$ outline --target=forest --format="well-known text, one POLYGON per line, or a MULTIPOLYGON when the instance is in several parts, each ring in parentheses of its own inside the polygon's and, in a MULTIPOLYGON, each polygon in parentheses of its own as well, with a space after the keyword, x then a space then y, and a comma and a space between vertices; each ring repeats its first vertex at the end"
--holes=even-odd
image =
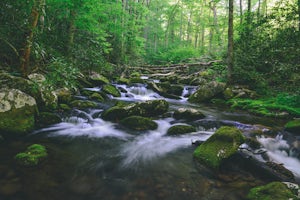
POLYGON ((52 200, 69 199, 80 200, 109 199, 170 199, 174 200, 191 199, 228 199, 232 200, 299 199, 300 165, 300 0, 13 0, 0 0, 0 199, 15 200, 52 200))

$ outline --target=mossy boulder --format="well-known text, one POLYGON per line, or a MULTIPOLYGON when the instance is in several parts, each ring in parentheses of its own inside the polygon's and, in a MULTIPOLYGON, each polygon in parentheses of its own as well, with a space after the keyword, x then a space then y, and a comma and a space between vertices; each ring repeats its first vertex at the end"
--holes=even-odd
POLYGON ((122 119, 126 117, 128 117, 128 115, 127 110, 123 107, 119 106, 115 106, 113 107, 112 107, 104 111, 101 116, 105 120, 117 122, 122 119))
POLYGON ((128 116, 132 116, 134 115, 146 117, 152 117, 161 115, 168 111, 169 105, 167 101, 162 99, 160 100, 150 100, 148 101, 131 104, 128 105, 124 107, 127 110, 128 116))
POLYGON ((181 119, 192 120, 196 120, 205 118, 205 116, 201 111, 191 108, 180 108, 176 110, 175 109, 173 116, 176 119, 181 119))
POLYGON ((274 199, 282 200, 295 199, 300 199, 298 196, 297 198, 298 192, 297 190, 297 192, 294 190, 287 187, 287 185, 281 182, 272 182, 266 185, 255 187, 251 189, 247 196, 247 199, 252 200, 276 200, 274 199))
POLYGON ((206 102, 210 100, 214 97, 220 94, 224 91, 225 87, 225 84, 220 82, 212 81, 205 85, 199 87, 197 91, 188 98, 188 101, 195 103, 199 103, 206 102))
POLYGON ((69 89, 65 88, 62 88, 58 89, 54 91, 57 97, 58 101, 58 103, 62 103, 69 104, 72 100, 72 93, 69 89))
POLYGON ((145 83, 145 80, 138 77, 133 77, 129 79, 129 83, 131 84, 138 83, 143 83, 141 84, 145 83))
POLYGON ((59 104, 59 109, 63 110, 64 111, 70 111, 71 109, 69 105, 65 104, 59 104))
POLYGON ((27 148, 25 152, 18 153, 15 157, 16 162, 20 165, 23 166, 36 166, 48 156, 46 148, 42 145, 38 144, 34 144, 28 147, 27 148))
POLYGON ((25 133, 30 131, 34 128, 35 124, 35 116, 37 112, 37 107, 35 99, 19 90, 15 89, 1 89, 0 92, 0 132, 9 133, 25 133))
POLYGON ((109 84, 107 84, 103 86, 102 91, 106 93, 107 94, 112 95, 114 97, 120 97, 121 95, 120 91, 114 86, 109 84))
POLYGON ((187 133, 195 132, 196 130, 196 128, 192 126, 188 125, 175 125, 171 127, 170 127, 167 132, 168 135, 179 135, 187 133))
POLYGON ((285 130, 295 134, 300 135, 300 119, 297 119, 290 121, 286 124, 285 125, 285 130))
POLYGON ((48 112, 40 112, 37 117, 37 125, 42 127, 44 126, 48 126, 53 124, 60 123, 62 121, 60 117, 57 114, 48 112))
POLYGON ((104 76, 97 73, 93 72, 92 76, 91 74, 89 78, 92 83, 96 85, 101 85, 110 83, 109 82, 109 80, 104 76))
POLYGON ((104 99, 101 94, 100 94, 96 92, 93 93, 93 94, 89 96, 90 99, 95 100, 101 102, 105 101, 104 100, 104 99))
POLYGON ((211 137, 198 147, 196 149, 194 152, 194 157, 201 162, 210 167, 214 169, 219 169, 220 166, 223 161, 231 156, 236 153, 240 145, 245 141, 245 137, 242 134, 240 130, 234 127, 222 126, 224 127, 219 128, 211 137))
POLYGON ((162 96, 166 98, 175 99, 182 99, 178 96, 167 92, 166 89, 163 88, 157 85, 156 83, 152 82, 148 82, 148 88, 149 88, 156 92, 162 96))
POLYGON ((69 104, 73 107, 80 109, 92 108, 96 108, 98 106, 97 103, 91 101, 81 100, 75 100, 73 101, 69 104))
POLYGON ((121 120, 120 123, 121 124, 126 127, 131 129, 140 131, 149 130, 153 130, 157 128, 158 127, 157 123, 150 119, 145 117, 137 116, 131 116, 121 120))

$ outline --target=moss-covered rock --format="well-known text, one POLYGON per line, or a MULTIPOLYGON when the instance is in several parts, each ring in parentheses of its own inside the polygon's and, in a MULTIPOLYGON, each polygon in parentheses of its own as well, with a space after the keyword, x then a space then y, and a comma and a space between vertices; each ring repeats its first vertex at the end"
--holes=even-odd
POLYGON ((46 158, 48 154, 46 149, 43 145, 37 144, 33 144, 27 148, 25 152, 18 153, 15 157, 16 162, 20 165, 25 166, 35 166, 39 164, 40 162, 46 158))
POLYGON ((138 131, 149 130, 153 130, 157 128, 158 127, 157 123, 150 119, 145 117, 137 116, 131 116, 121 120, 120 123, 121 124, 126 127, 135 130, 140 130, 138 131))
POLYGON ((96 85, 101 85, 110 83, 109 82, 109 80, 104 76, 97 73, 93 72, 93 74, 89 77, 91 82, 96 85))
POLYGON ((65 88, 61 88, 59 89, 58 89, 54 91, 58 99, 58 103, 62 103, 69 104, 72 100, 72 93, 69 89, 65 88))
POLYGON ((71 110, 70 106, 69 106, 66 104, 59 104, 59 109, 60 109, 64 111, 70 111, 71 110))
POLYGON ((287 187, 287 185, 281 182, 272 182, 266 185, 255 187, 251 189, 247 196, 247 199, 252 200, 273 200, 277 199, 279 200, 298 199, 300 198, 296 196, 295 192, 287 187))
POLYGON ((88 98, 92 98, 90 99, 98 101, 100 102, 103 102, 104 100, 105 99, 101 96, 103 95, 98 94, 100 93, 95 92, 88 98))
POLYGON ((107 94, 109 94, 115 97, 120 97, 121 95, 120 91, 114 86, 109 84, 105 85, 104 85, 102 89, 102 91, 106 93, 107 94))
POLYGON ((196 130, 196 128, 192 126, 188 125, 175 125, 171 127, 170 127, 167 132, 168 135, 179 135, 187 133, 195 132, 196 130))
POLYGON ((148 82, 148 88, 149 88, 156 92, 162 96, 166 98, 175 99, 182 99, 179 96, 169 93, 164 89, 158 86, 156 83, 152 82, 148 82))
POLYGON ((123 107, 117 106, 113 106, 115 107, 112 107, 106 110, 101 114, 103 115, 101 115, 104 120, 112 121, 116 122, 129 116, 126 109, 123 107))
POLYGON ((163 100, 150 100, 148 101, 131 104, 128 105, 124 107, 127 110, 128 116, 132 116, 135 115, 139 116, 148 117, 158 116, 168 111, 168 109, 169 105, 167 101, 163 100))
POLYGON ((34 98, 16 89, 1 89, 0 92, 0 132, 17 133, 25 133, 30 131, 34 128, 35 124, 35 116, 37 112, 37 107, 36 102, 34 98))
POLYGON ((37 117, 37 125, 41 127, 46 126, 52 125, 53 124, 60 123, 62 121, 60 117, 56 114, 48 112, 40 112, 37 117))
POLYGON ((225 84, 220 82, 212 81, 207 84, 200 87, 199 87, 197 91, 188 98, 188 101, 195 103, 200 103, 205 102, 210 100, 214 97, 223 92, 225 88, 225 84))
POLYGON ((138 77, 133 77, 129 79, 129 83, 131 84, 138 83, 143 83, 141 84, 145 83, 145 80, 138 77))
POLYGON ((242 135, 241 131, 234 127, 222 126, 224 127, 219 128, 211 137, 198 147, 196 149, 194 152, 194 157, 201 162, 214 169, 218 169, 221 165, 222 161, 228 158, 232 155, 236 153, 240 145, 245 141, 245 137, 242 135))
POLYGON ((97 103, 91 101, 81 100, 75 100, 73 101, 69 104, 73 107, 75 107, 79 109, 91 108, 95 108, 97 107, 97 103))
POLYGON ((300 135, 300 119, 297 119, 290 121, 286 124, 285 125, 285 130, 295 134, 300 135))
POLYGON ((189 108, 180 108, 176 110, 175 109, 173 116, 175 119, 179 119, 194 120, 201 119, 205 118, 205 115, 200 111, 195 109, 189 108))

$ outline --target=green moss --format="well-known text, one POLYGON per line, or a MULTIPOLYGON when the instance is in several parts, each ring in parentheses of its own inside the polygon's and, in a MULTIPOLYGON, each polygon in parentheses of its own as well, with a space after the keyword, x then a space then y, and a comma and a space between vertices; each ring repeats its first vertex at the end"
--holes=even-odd
POLYGON ((244 136, 242 135, 241 131, 234 127, 231 127, 223 126, 214 133, 209 139, 199 146, 198 146, 194 152, 194 157, 208 166, 213 168, 217 170, 224 159, 228 158, 235 153, 236 153, 239 147, 245 140, 244 136))
POLYGON ((46 158, 48 154, 46 149, 43 145, 37 144, 33 144, 27 148, 25 152, 18 153, 15 157, 15 159, 17 162, 19 164, 23 166, 35 166, 39 164, 40 162, 46 158))
POLYGON ((39 113, 39 114, 37 118, 38 125, 42 126, 46 126, 54 124, 59 123, 62 121, 60 117, 57 115, 53 113, 46 112, 43 112, 39 113))
POLYGON ((203 113, 198 110, 194 109, 180 108, 174 112, 173 117, 176 119, 180 119, 193 120, 202 119, 206 116, 203 113))
POLYGON ((226 102, 233 108, 236 108, 250 111, 252 113, 264 116, 271 117, 277 117, 281 118, 286 117, 287 113, 294 116, 300 116, 300 108, 298 107, 290 107, 286 105, 280 104, 279 105, 275 98, 261 99, 256 100, 248 99, 243 99, 235 98, 230 100, 226 102))
POLYGON ((145 130, 153 130, 157 128, 158 127, 157 123, 148 118, 143 117, 139 116, 130 116, 120 121, 120 125, 121 124, 126 127, 131 129, 136 130, 142 131, 145 130))
POLYGON ((102 85, 103 84, 108 84, 109 82, 109 81, 105 76, 98 74, 93 75, 91 77, 91 81, 96 84, 102 85))
POLYGON ((141 84, 145 83, 145 80, 142 79, 138 77, 133 77, 129 79, 129 83, 132 83, 130 84, 135 83, 143 83, 141 84))
POLYGON ((95 108, 97 107, 97 103, 90 101, 79 100, 75 100, 73 101, 69 104, 73 107, 75 107, 80 109, 91 108, 95 108))
POLYGON ((66 104, 59 104, 59 108, 65 111, 69 111, 72 109, 66 104))
POLYGON ((140 73, 138 72, 134 72, 130 74, 130 77, 134 78, 132 77, 139 78, 140 77, 140 73))
POLYGON ((259 186, 251 189, 247 196, 247 199, 252 200, 278 200, 298 199, 300 198, 296 198, 295 194, 289 189, 288 189, 286 185, 280 182, 272 182, 268 184, 263 186, 259 186))
POLYGON ((120 97, 121 95, 121 94, 117 88, 115 86, 107 84, 108 85, 104 85, 102 89, 102 91, 106 93, 107 94, 109 94, 115 97, 120 97))
POLYGON ((168 135, 178 135, 188 133, 195 132, 196 130, 196 128, 192 126, 188 125, 176 125, 171 127, 170 127, 167 132, 168 135))
POLYGON ((300 119, 296 119, 291 121, 289 121, 286 125, 285 123, 285 128, 288 132, 289 131, 293 133, 297 133, 300 134, 300 119))
POLYGON ((104 98, 98 93, 95 92, 89 97, 93 100, 97 100, 95 101, 103 102, 104 100, 104 98))
POLYGON ((129 116, 126 110, 122 107, 118 106, 113 106, 115 107, 112 107, 106 110, 102 113, 102 117, 104 120, 113 121, 118 121, 124 118, 129 116))
POLYGON ((120 77, 122 78, 119 78, 117 82, 121 84, 127 84, 127 86, 130 82, 129 79, 124 78, 120 77))

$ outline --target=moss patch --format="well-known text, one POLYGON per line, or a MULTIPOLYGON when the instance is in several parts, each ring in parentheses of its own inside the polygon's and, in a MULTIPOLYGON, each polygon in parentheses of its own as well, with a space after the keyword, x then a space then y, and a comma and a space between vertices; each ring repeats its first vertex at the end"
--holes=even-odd
POLYGON ((247 196, 247 199, 252 200, 273 200, 278 199, 282 200, 295 199, 300 199, 296 197, 290 189, 288 189, 286 185, 280 182, 272 182, 268 184, 263 186, 259 186, 251 189, 247 196))
POLYGON ((59 123, 62 121, 60 117, 57 115, 53 113, 46 112, 42 112, 38 114, 37 121, 39 126, 46 126, 54 124, 59 123))
POLYGON ((120 121, 120 125, 121 124, 126 127, 135 130, 141 130, 139 131, 146 130, 153 130, 157 128, 158 127, 157 123, 148 118, 137 116, 130 116, 120 121))
POLYGON ((219 128, 209 139, 199 146, 198 146, 194 152, 194 157, 208 166, 213 168, 214 169, 218 169, 220 165, 224 159, 228 158, 235 153, 236 153, 239 147, 245 140, 244 136, 242 135, 241 131, 234 127, 222 126, 224 127, 219 128))
POLYGON ((102 89, 102 91, 106 93, 107 94, 109 94, 115 97, 120 97, 121 95, 121 94, 118 89, 114 86, 109 84, 105 85, 104 85, 102 89))
POLYGON ((176 125, 171 127, 170 127, 167 132, 168 135, 178 135, 188 133, 195 132, 196 130, 196 128, 192 126, 188 125, 176 125))
POLYGON ((79 100, 75 100, 73 101, 69 104, 73 107, 75 107, 80 109, 91 108, 95 108, 97 107, 97 103, 90 101, 79 100))
POLYGON ((290 132, 300 135, 300 119, 296 119, 291 121, 290 121, 285 125, 285 129, 290 132))
POLYGON ((46 149, 43 145, 37 144, 33 144, 27 148, 25 152, 18 153, 15 157, 15 159, 17 162, 19 164, 23 166, 35 166, 39 164, 40 162, 46 158, 48 154, 46 149))
POLYGON ((176 119, 180 119, 193 120, 202 119, 206 116, 203 113, 195 109, 181 108, 179 108, 179 109, 175 111, 173 117, 176 119))

